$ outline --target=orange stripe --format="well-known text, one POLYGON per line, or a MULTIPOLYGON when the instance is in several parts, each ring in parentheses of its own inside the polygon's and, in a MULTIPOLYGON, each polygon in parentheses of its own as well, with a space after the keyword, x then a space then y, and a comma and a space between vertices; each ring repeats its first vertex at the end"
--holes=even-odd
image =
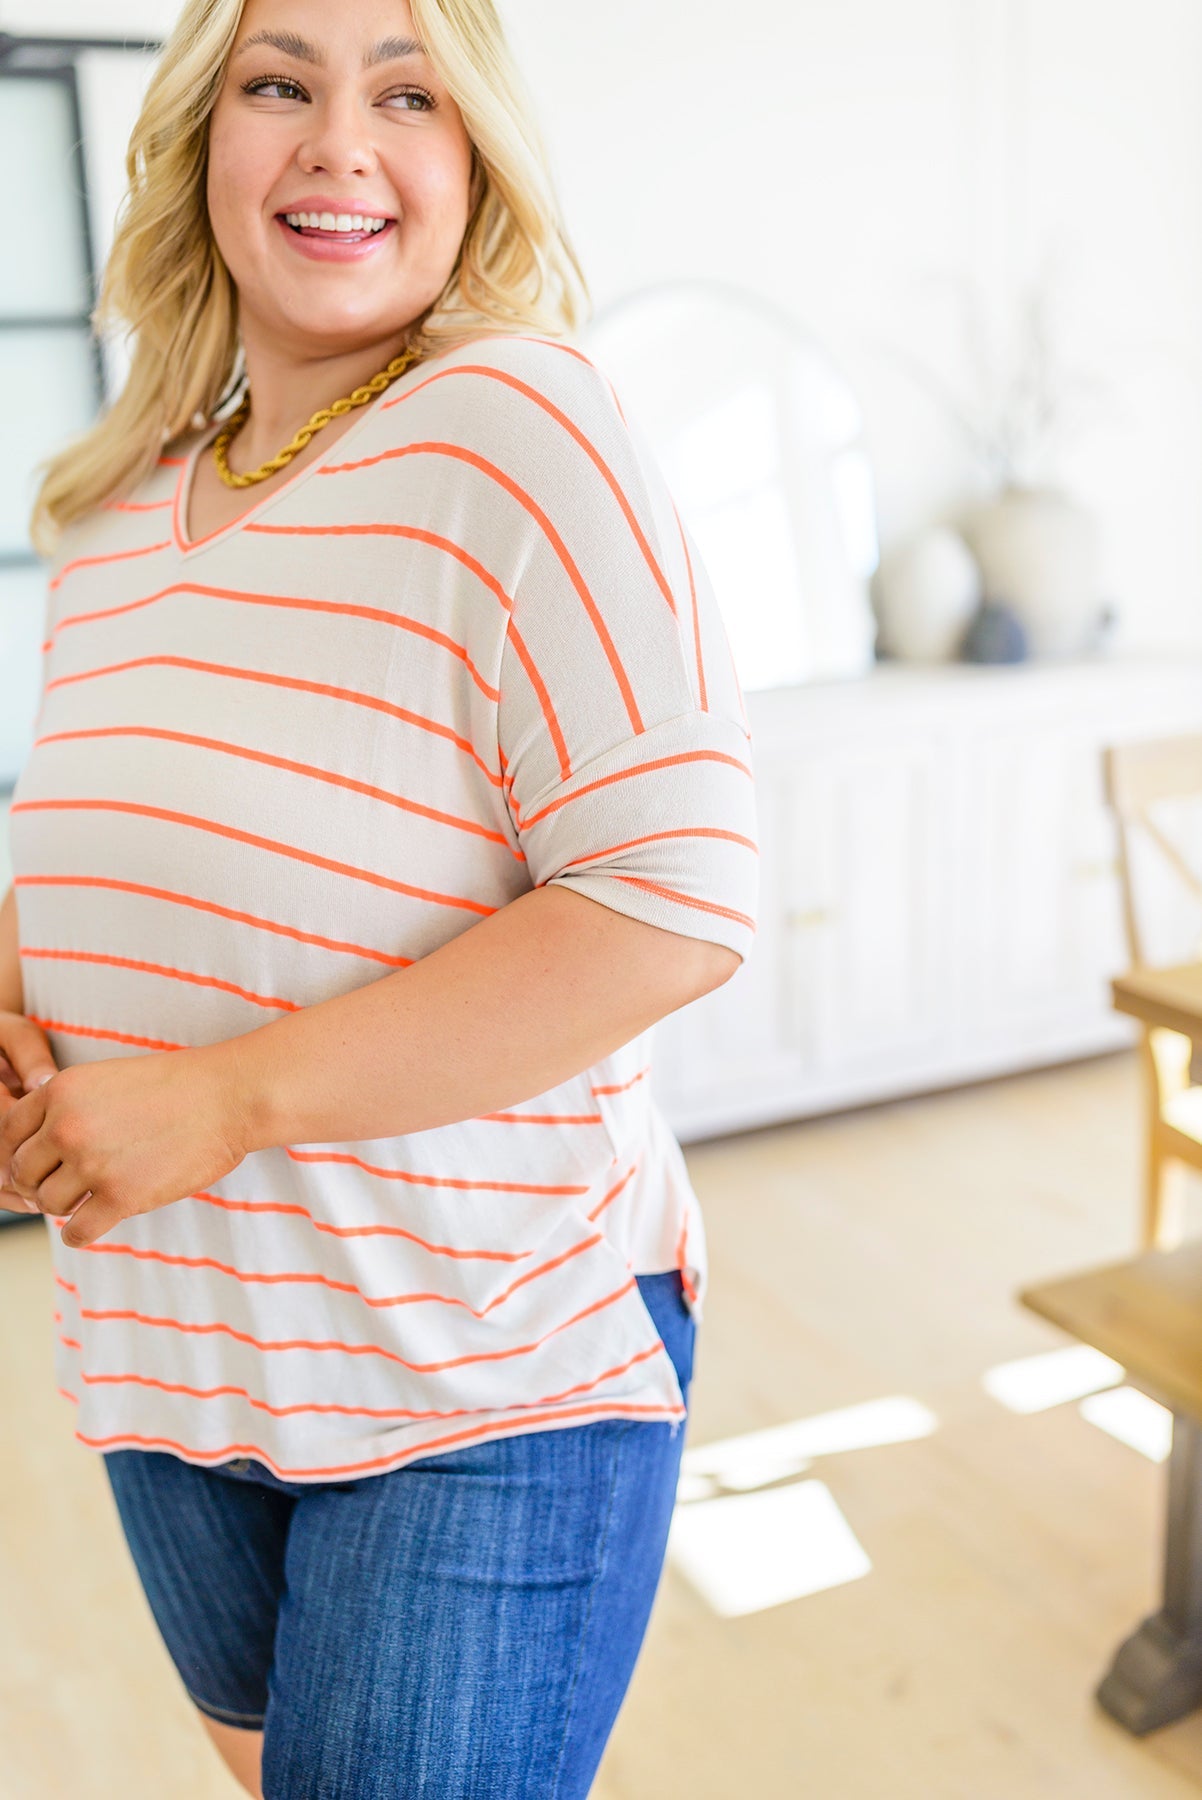
MULTIPOLYGON (((558 350, 587 366, 605 380, 620 412, 616 391, 597 363, 588 355, 565 341, 528 333, 503 333, 507 341, 533 342, 558 350)), ((421 382, 383 402, 380 411, 386 410, 424 388, 437 377, 431 374, 421 382)), ((455 349, 460 352, 476 346, 494 344, 500 334, 487 333, 476 339, 463 341, 455 349)))
MULTIPOLYGON (((395 523, 358 523, 335 525, 274 525, 252 522, 244 528, 249 532, 274 535, 303 536, 395 536, 422 543, 450 555, 470 571, 500 602, 507 614, 512 613, 514 602, 501 584, 481 562, 462 546, 452 540, 423 528, 395 523)), ((437 641, 442 635, 415 622, 412 628, 425 631, 437 641)))
POLYGON ((615 1094, 627 1091, 639 1082, 647 1078, 651 1072, 651 1065, 647 1064, 627 1081, 619 1084, 593 1086, 591 1090, 594 1095, 607 1094, 615 1094))
MULTIPOLYGON (((675 618, 677 614, 675 599, 670 585, 658 562, 620 483, 598 450, 569 416, 532 385, 505 371, 486 365, 459 364, 433 374, 419 386, 398 395, 381 406, 382 411, 411 399, 420 389, 441 380, 461 376, 480 376, 500 383, 531 400, 563 429, 587 455, 616 499, 655 582, 675 618)), ((595 368, 586 357, 582 361, 595 368)))
POLYGON ((348 1152, 324 1152, 304 1150, 286 1145, 281 1147, 290 1159, 304 1163, 343 1164, 357 1167, 380 1178, 400 1181, 420 1186, 461 1191, 487 1191, 562 1197, 574 1197, 589 1193, 588 1185, 547 1185, 486 1181, 454 1177, 445 1177, 384 1168, 367 1162, 348 1152))
POLYGON ((25 958, 81 962, 154 974, 181 982, 228 993, 260 1006, 290 1012, 302 1010, 297 1004, 281 997, 258 994, 237 984, 173 967, 114 955, 81 951, 22 946, 18 953, 25 958))
POLYGON ((265 850, 271 853, 412 898, 473 913, 481 917, 492 916, 499 909, 466 897, 447 895, 421 888, 253 833, 247 832, 190 814, 128 802, 93 799, 54 799, 13 803, 10 812, 41 811, 94 811, 126 814, 142 818, 155 818, 265 850))
MULTIPOLYGON (((506 1301, 520 1288, 560 1267, 604 1241, 600 1234, 594 1234, 556 1256, 517 1277, 483 1309, 475 1309, 464 1299, 435 1292, 426 1292, 381 1296, 369 1296, 356 1284, 337 1280, 317 1272, 285 1271, 268 1273, 245 1271, 210 1257, 189 1257, 100 1240, 86 1247, 90 1254, 129 1257, 137 1261, 190 1270, 211 1269, 247 1286, 316 1286, 351 1296, 370 1308, 387 1309, 418 1303, 433 1303, 461 1308, 480 1321, 506 1301)), ((55 1223, 64 1223, 57 1215, 43 1215, 55 1223)))
POLYGON ((140 895, 204 912, 301 943, 378 962, 392 968, 410 968, 416 959, 396 956, 371 947, 343 941, 308 932, 210 901, 148 885, 90 876, 40 875, 14 875, 13 886, 57 886, 93 888, 140 895))
POLYGON ((632 1274, 622 1287, 557 1325, 534 1341, 507 1349, 478 1353, 427 1364, 410 1362, 395 1352, 373 1345, 348 1345, 337 1341, 294 1339, 274 1341, 262 1340, 222 1322, 198 1324, 144 1314, 134 1309, 98 1309, 80 1306, 79 1317, 101 1322, 128 1321, 196 1336, 225 1335, 263 1352, 282 1352, 299 1349, 315 1352, 335 1352, 350 1356, 378 1356, 418 1374, 434 1374, 472 1364, 504 1361, 531 1354, 560 1332, 615 1303, 636 1285, 632 1274))
POLYGON ((500 775, 485 764, 469 741, 450 728, 385 700, 355 691, 292 677, 189 658, 164 655, 138 658, 58 677, 46 684, 46 690, 145 667, 168 667, 190 669, 231 679, 248 681, 340 700, 382 713, 449 741, 471 758, 492 785, 500 787, 500 775))
POLYGON ((683 893, 663 885, 635 877, 614 872, 613 878, 689 907, 738 922, 754 932, 756 928, 756 920, 736 910, 683 893))
MULTIPOLYGON (((58 621, 56 632, 75 626, 95 623, 137 611, 179 594, 329 616, 360 619, 409 633, 444 648, 465 666, 472 679, 485 697, 495 702, 500 696, 475 667, 465 647, 444 633, 407 614, 362 604, 218 587, 182 580, 143 597, 107 608, 68 615, 58 621)), ((450 542, 413 527, 328 527, 333 532, 386 531, 417 538, 449 551, 470 567, 497 597, 508 615, 514 603, 484 567, 450 542)), ((324 532, 327 528, 247 526, 246 530, 304 535, 313 530, 324 532)))
POLYGON ((536 522, 554 551, 583 604, 609 662, 635 732, 640 733, 644 729, 632 688, 603 618, 579 569, 551 520, 533 498, 504 471, 465 447, 432 441, 393 448, 350 463, 322 466, 318 474, 344 473, 413 455, 443 455, 478 469, 512 495, 536 522))
MULTIPOLYGON (((417 1422, 472 1417, 480 1408, 426 1409, 354 1407, 328 1403, 298 1403, 287 1406, 275 1406, 251 1395, 248 1389, 232 1384, 203 1389, 133 1373, 90 1374, 80 1369, 79 1377, 87 1386, 136 1385, 167 1393, 176 1393, 203 1400, 232 1396, 243 1399, 252 1408, 277 1418, 284 1418, 303 1413, 388 1420, 407 1419, 417 1422)), ((535 1401, 521 1402, 488 1410, 500 1414, 525 1412, 556 1404, 597 1387, 656 1355, 663 1346, 658 1338, 654 1345, 598 1376, 562 1392, 535 1401)), ((59 1340, 65 1347, 82 1351, 80 1343, 59 1334, 59 1340)), ((662 1407, 636 1404, 633 1411, 659 1413, 662 1407)))
POLYGON ((34 747, 54 742, 112 737, 140 737, 192 745, 294 773, 378 800, 382 803, 504 846, 519 860, 526 860, 521 850, 513 847, 504 833, 395 794, 368 783, 308 764, 221 740, 194 734, 141 726, 113 726, 48 733, 35 739, 34 747))
POLYGON ((574 859, 571 865, 573 869, 586 867, 595 861, 604 860, 646 843, 689 838, 708 838, 728 841, 749 849, 758 855, 759 848, 755 841, 742 834, 713 827, 681 827, 676 829, 646 834, 637 838, 603 848, 574 859))
POLYGON ((124 1044, 137 1048, 165 1052, 178 1050, 186 1046, 165 1041, 118 1031, 89 1027, 49 1018, 44 1015, 29 1013, 27 1017, 44 1031, 54 1031, 62 1034, 124 1044))
POLYGON ((692 612, 692 623, 695 646, 700 708, 704 711, 708 710, 706 685, 702 651, 700 621, 694 570, 684 526, 674 501, 673 508, 684 552, 688 574, 692 612))
POLYGON ((63 568, 48 584, 49 591, 55 591, 69 574, 79 569, 98 566, 158 553, 172 547, 168 541, 129 550, 102 555, 79 558, 65 564, 63 568))
POLYGON ((200 1190, 188 1197, 192 1200, 230 1212, 298 1217, 307 1221, 315 1231, 341 1239, 368 1237, 397 1238, 414 1244, 430 1254, 463 1261, 474 1260, 511 1264, 525 1260, 536 1253, 534 1249, 520 1252, 458 1248, 433 1242, 399 1226, 381 1223, 356 1226, 338 1226, 316 1218, 310 1209, 298 1203, 230 1200, 205 1190, 200 1190))
POLYGON ((549 803, 537 813, 527 816, 521 829, 527 830, 550 814, 592 792, 620 781, 631 779, 656 770, 694 762, 717 762, 737 769, 751 778, 752 771, 737 758, 722 752, 710 750, 697 750, 659 758, 593 781, 549 803))
POLYGON ((615 1185, 605 1195, 601 1201, 588 1215, 589 1222, 595 1222, 602 1212, 606 1210, 628 1184, 637 1170, 640 1159, 636 1158, 626 1172, 615 1185))
MULTIPOLYGON (((496 1436, 528 1428, 532 1424, 555 1424, 564 1418, 591 1417, 642 1419, 649 1411, 667 1417, 685 1417, 685 1407, 667 1405, 657 1408, 602 1402, 545 1414, 534 1413, 520 1420, 498 1422, 455 1432, 410 1448, 399 1457, 380 1457, 367 1462, 336 1465, 332 1467, 283 1470, 254 1445, 237 1443, 215 1452, 195 1452, 173 1439, 133 1433, 115 1434, 106 1438, 94 1438, 75 1430, 76 1439, 89 1447, 101 1450, 120 1445, 132 1445, 145 1448, 161 1447, 198 1461, 210 1458, 223 1462, 233 1456, 250 1456, 261 1462, 282 1480, 300 1476, 332 1477, 360 1471, 386 1472, 387 1468, 448 1445, 488 1435, 496 1436)), ((62 1396, 78 1405, 77 1397, 60 1388, 62 1396)))
POLYGON ((187 459, 182 457, 159 456, 158 461, 158 466, 163 467, 181 467, 185 466, 187 459))
POLYGON ((107 510, 136 514, 141 513, 146 513, 170 508, 173 503, 171 499, 161 501, 141 503, 121 502, 110 501, 105 503, 107 510))
MULTIPOLYGON (((572 775, 572 766, 568 746, 550 693, 533 658, 516 626, 511 619, 505 641, 512 646, 528 679, 543 716, 557 758, 561 781, 567 781, 572 775)), ((513 792, 513 778, 511 774, 508 792, 513 805, 515 827, 521 830, 520 810, 513 792)))
POLYGON ((569 1125, 601 1125, 604 1121, 599 1113, 580 1115, 538 1114, 502 1112, 477 1116, 479 1121, 521 1124, 530 1124, 555 1127, 569 1125))
POLYGON ((684 1291, 689 1300, 695 1303, 697 1298, 696 1290, 688 1272, 686 1251, 688 1230, 688 1211, 686 1202, 682 1215, 681 1229, 678 1240, 676 1254, 677 1267, 684 1291))

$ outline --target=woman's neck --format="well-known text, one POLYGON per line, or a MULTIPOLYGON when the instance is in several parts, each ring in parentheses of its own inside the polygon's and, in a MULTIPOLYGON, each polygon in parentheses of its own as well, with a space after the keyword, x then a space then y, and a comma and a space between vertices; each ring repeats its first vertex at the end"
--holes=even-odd
POLYGON ((303 359, 288 355, 286 348, 244 339, 244 353, 251 400, 251 413, 238 435, 239 467, 257 467, 277 454, 316 413, 365 384, 405 348, 409 330, 389 338, 336 355, 303 359))

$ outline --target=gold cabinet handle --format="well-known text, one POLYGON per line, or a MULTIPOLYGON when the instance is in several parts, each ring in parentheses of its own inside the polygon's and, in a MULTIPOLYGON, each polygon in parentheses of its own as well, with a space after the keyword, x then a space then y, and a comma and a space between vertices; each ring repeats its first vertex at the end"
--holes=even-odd
POLYGON ((799 909, 789 911, 786 915, 786 925, 791 929, 805 930, 814 929, 833 923, 837 916, 833 909, 820 908, 807 910, 799 909))
POLYGON ((1117 878, 1121 872, 1118 863, 1113 860, 1081 862, 1073 867, 1073 878, 1080 880, 1092 880, 1117 878))

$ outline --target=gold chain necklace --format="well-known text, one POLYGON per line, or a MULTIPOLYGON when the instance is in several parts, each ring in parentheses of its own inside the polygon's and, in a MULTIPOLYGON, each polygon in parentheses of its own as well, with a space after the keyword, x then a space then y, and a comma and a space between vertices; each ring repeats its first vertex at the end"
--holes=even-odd
POLYGON ((317 432, 336 418, 369 401, 383 390, 418 359, 418 352, 411 348, 394 358, 387 367, 349 395, 316 412, 285 448, 255 471, 240 475, 231 470, 227 458, 228 446, 249 417, 251 398, 249 392, 215 439, 212 448, 218 473, 227 488, 243 488, 262 481, 285 466, 308 444, 317 432))

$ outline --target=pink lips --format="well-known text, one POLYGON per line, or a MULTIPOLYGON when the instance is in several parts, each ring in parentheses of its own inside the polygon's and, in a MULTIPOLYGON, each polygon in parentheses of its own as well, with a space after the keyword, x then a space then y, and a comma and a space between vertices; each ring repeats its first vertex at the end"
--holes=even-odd
POLYGON ((289 225, 283 215, 277 214, 275 222, 295 249, 312 260, 335 262, 357 261, 373 254, 379 244, 390 238, 396 228, 396 220, 390 220, 381 231, 353 236, 322 235, 299 232, 289 225))

